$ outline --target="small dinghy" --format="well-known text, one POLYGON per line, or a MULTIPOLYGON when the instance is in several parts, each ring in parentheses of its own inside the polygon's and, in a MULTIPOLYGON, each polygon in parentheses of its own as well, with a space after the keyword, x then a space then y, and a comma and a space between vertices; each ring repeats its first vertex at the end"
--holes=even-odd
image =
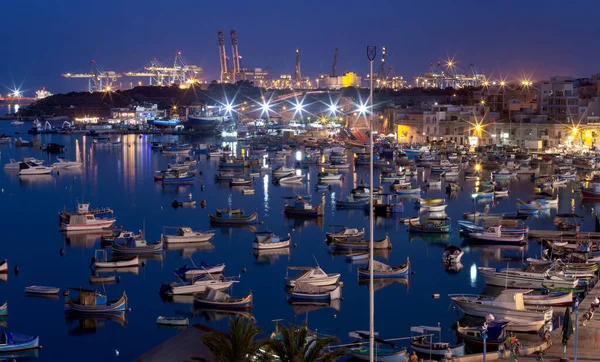
POLYGON ((7 273, 8 271, 8 263, 6 258, 4 261, 0 262, 0 273, 7 273))
POLYGON ((156 321, 156 324, 166 326, 188 326, 189 324, 189 319, 186 317, 169 317, 159 316, 156 321))
POLYGON ((57 294, 60 290, 61 289, 57 287, 41 286, 37 286, 33 285, 35 286, 29 286, 25 288, 25 292, 27 293, 34 294, 57 294))

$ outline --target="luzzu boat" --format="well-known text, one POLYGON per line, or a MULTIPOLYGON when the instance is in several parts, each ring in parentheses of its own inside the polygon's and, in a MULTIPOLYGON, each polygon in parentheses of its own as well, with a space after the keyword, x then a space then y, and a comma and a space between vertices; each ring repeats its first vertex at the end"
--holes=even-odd
POLYGON ((226 293, 217 289, 207 288, 205 293, 199 295, 194 298, 194 305, 200 308, 221 309, 230 310, 251 309, 253 297, 251 291, 246 297, 233 297, 226 293))
POLYGON ((159 253, 164 250, 164 243, 163 239, 156 243, 149 244, 143 239, 138 239, 130 238, 128 239, 118 239, 113 242, 111 247, 114 253, 123 254, 138 254, 159 253))
POLYGON ((107 313, 124 312, 127 308, 127 296, 124 292, 119 299, 115 301, 108 301, 106 296, 96 291, 76 288, 71 288, 71 290, 79 291, 79 297, 75 300, 71 299, 67 293, 64 307, 66 312, 91 313, 107 313))
POLYGON ((416 221, 410 220, 409 223, 408 231, 412 233, 450 233, 451 231, 450 218, 427 218, 422 221, 416 221))
POLYGON ((9 332, 3 332, 0 336, 0 356, 4 353, 20 351, 35 349, 40 348, 39 343, 39 337, 20 334, 9 332))
MULTIPOLYGON (((408 257, 406 263, 396 266, 390 266, 386 264, 374 260, 372 269, 374 278, 395 278, 407 276, 409 272, 410 266, 410 262, 408 257)), ((366 268, 358 267, 358 278, 369 278, 371 269, 370 265, 366 268)))
POLYGON ((305 217, 310 218, 319 217, 323 216, 323 206, 320 204, 314 207, 309 203, 301 197, 296 197, 296 198, 293 204, 287 203, 284 207, 284 212, 285 216, 290 217, 305 217))
POLYGON ((214 225, 244 225, 253 224, 257 222, 258 216, 257 212, 247 215, 241 213, 233 213, 234 210, 228 209, 230 211, 225 211, 217 212, 214 214, 209 214, 210 223, 214 225))

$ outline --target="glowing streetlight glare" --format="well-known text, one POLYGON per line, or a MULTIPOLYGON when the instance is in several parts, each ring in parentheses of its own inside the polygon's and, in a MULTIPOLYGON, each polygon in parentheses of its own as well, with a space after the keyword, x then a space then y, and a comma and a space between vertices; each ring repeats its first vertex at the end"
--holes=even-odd
POLYGON ((304 107, 302 103, 296 103, 294 107, 294 109, 296 113, 300 113, 302 112, 304 107))
POLYGON ((329 104, 329 111, 332 113, 336 113, 337 109, 337 106, 335 104, 331 104, 330 106, 329 104))
POLYGON ((481 100, 480 102, 483 106, 485 104, 485 100, 481 100))
POLYGON ((367 113, 367 108, 366 104, 361 104, 358 108, 358 112, 363 115, 367 113))
POLYGON ((228 103, 228 104, 225 105, 225 110, 227 113, 231 113, 233 109, 233 106, 232 105, 228 103))
POLYGON ((506 82, 505 84, 505 81, 501 81, 500 84, 500 86, 503 86, 501 87, 505 86, 506 82))
POLYGON ((578 128, 577 127, 573 127, 572 132, 574 134, 576 134, 578 132, 578 128))
POLYGON ((479 130, 480 132, 482 128, 480 124, 478 124, 475 126, 475 130, 479 132, 479 130))
POLYGON ((266 112, 268 112, 270 109, 270 104, 266 102, 261 105, 261 109, 263 113, 266 112))

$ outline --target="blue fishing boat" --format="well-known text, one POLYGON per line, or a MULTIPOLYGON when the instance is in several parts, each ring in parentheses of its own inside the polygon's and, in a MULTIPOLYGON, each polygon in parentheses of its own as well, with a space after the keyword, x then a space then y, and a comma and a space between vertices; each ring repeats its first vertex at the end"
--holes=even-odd
POLYGON ((160 118, 158 119, 151 119, 147 120, 147 124, 159 127, 174 127, 180 124, 181 120, 177 118, 168 119, 164 119, 160 118))
POLYGON ((0 357, 5 356, 5 353, 18 351, 22 351, 27 350, 40 348, 39 343, 39 336, 33 336, 8 332, 3 332, 0 336, 0 357))
POLYGON ((6 300, 5 303, 1 306, 0 307, 0 316, 6 316, 8 315, 7 302, 6 300))
POLYGON ((68 291, 65 297, 65 303, 64 307, 66 312, 91 313, 107 313, 124 312, 127 308, 127 296, 124 291, 119 300, 113 301, 108 301, 106 296, 96 291, 77 288, 70 288, 70 290, 79 291, 78 299, 74 300, 70 298, 69 292, 68 291))
POLYGON ((159 253, 164 250, 164 240, 162 239, 156 243, 148 244, 145 239, 137 238, 127 238, 123 239, 117 239, 112 243, 111 248, 114 254, 150 254, 159 253))
POLYGON ((335 201, 335 205, 337 209, 359 209, 368 208, 369 203, 369 199, 368 198, 366 199, 362 198, 358 199, 353 195, 348 195, 350 196, 347 196, 346 200, 337 200, 335 201))
MULTIPOLYGON (((488 230, 481 225, 467 220, 460 220, 456 222, 460 226, 460 230, 464 235, 468 235, 472 233, 482 233, 488 230)), ((501 231, 503 235, 511 236, 522 235, 527 235, 529 231, 529 227, 522 225, 523 226, 511 227, 502 227, 501 231)))
POLYGON ((427 218, 422 221, 409 220, 408 231, 412 233, 450 233, 451 231, 450 218, 427 218))
POLYGON ((195 175, 187 172, 181 172, 177 171, 179 172, 165 174, 162 180, 162 185, 185 185, 194 184, 195 179, 195 175))
MULTIPOLYGON (((396 278, 401 277, 408 276, 409 271, 410 267, 410 261, 407 257, 407 261, 403 264, 395 266, 390 266, 375 260, 373 260, 373 264, 372 269, 374 278, 396 278)), ((358 278, 369 278, 371 269, 370 265, 366 268, 358 267, 358 278)))
POLYGON ((247 215, 240 213, 234 213, 230 211, 228 212, 224 212, 212 214, 209 214, 210 223, 213 225, 244 225, 253 224, 257 222, 258 216, 257 212, 247 215))
MULTIPOLYGON (((375 332, 374 343, 375 341, 375 347, 373 352, 375 357, 375 361, 382 362, 400 362, 404 361, 407 351, 406 349, 398 346, 391 342, 378 338, 375 332)), ((360 346, 349 348, 350 353, 355 360, 370 360, 370 355, 371 351, 368 343, 358 345, 360 346)), ((349 336, 356 339, 369 339, 369 331, 355 331, 350 333, 349 336)))

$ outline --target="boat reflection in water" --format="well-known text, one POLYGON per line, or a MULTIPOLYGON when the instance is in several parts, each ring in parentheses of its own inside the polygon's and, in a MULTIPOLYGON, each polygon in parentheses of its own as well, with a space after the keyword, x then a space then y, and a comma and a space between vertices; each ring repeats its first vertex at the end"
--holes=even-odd
MULTIPOLYGON (((392 249, 374 249, 374 257, 378 257, 384 259, 384 261, 388 262, 392 249)), ((348 249, 349 250, 339 249, 335 250, 331 249, 330 252, 333 256, 341 256, 346 257, 349 255, 358 253, 359 251, 348 249)), ((360 260, 351 261, 352 264, 362 264, 367 263, 368 259, 360 260)), ((367 252, 362 250, 359 252, 367 252)))
POLYGON ((444 270, 449 274, 456 274, 460 272, 463 268, 464 267, 462 263, 460 262, 456 262, 458 263, 444 263, 444 270))
POLYGON ((297 301, 288 300, 288 303, 292 306, 294 310, 294 314, 298 315, 299 314, 305 314, 309 312, 315 311, 317 310, 330 308, 338 312, 341 310, 341 299, 334 299, 327 303, 323 302, 297 301))
POLYGON ((127 323, 127 320, 124 312, 104 314, 91 314, 72 313, 68 312, 64 314, 66 323, 69 328, 69 335, 83 335, 96 333, 98 328, 106 326, 107 322, 113 322, 120 325, 122 327, 126 327, 127 323))
POLYGON ((67 231, 62 233, 65 238, 66 245, 72 247, 87 248, 91 248, 95 246, 96 242, 100 240, 102 236, 109 236, 113 234, 113 232, 109 230, 98 230, 92 231, 83 230, 79 231, 67 231))
POLYGON ((211 229, 215 230, 219 230, 221 235, 229 236, 230 237, 234 235, 234 233, 238 234, 243 232, 244 234, 248 232, 252 233, 256 233, 258 231, 256 226, 250 225, 211 225, 211 229))
POLYGON ((408 233, 408 239, 410 243, 416 242, 423 241, 430 245, 443 247, 444 248, 448 246, 450 239, 450 233, 436 234, 432 234, 418 233, 420 234, 408 233))
POLYGON ((208 309, 195 309, 194 314, 194 318, 199 316, 206 320, 207 322, 216 321, 227 319, 234 317, 242 317, 248 319, 252 318, 252 313, 249 311, 236 311, 230 310, 208 309))
POLYGON ((287 256, 287 259, 289 262, 291 253, 290 246, 285 248, 271 249, 263 249, 259 250, 255 249, 253 252, 256 260, 256 264, 272 264, 281 257, 287 256))
POLYGON ((96 268, 95 271, 97 275, 112 273, 126 273, 135 275, 139 275, 139 269, 141 269, 137 266, 133 266, 131 267, 109 268, 96 268))
POLYGON ((7 316, 0 316, 0 327, 7 328, 8 328, 8 323, 7 316))
POLYGON ((54 178, 52 175, 46 174, 42 174, 44 175, 23 175, 19 176, 19 183, 24 186, 34 186, 38 185, 49 184, 53 182, 54 178))
POLYGON ((480 266, 489 266, 489 261, 499 261, 504 263, 509 262, 516 262, 525 263, 525 260, 528 248, 528 244, 522 245, 488 245, 472 243, 468 239, 466 239, 460 246, 466 254, 472 251, 481 252, 480 260, 484 263, 480 266))
POLYGON ((308 218, 297 218, 285 217, 283 224, 286 229, 295 229, 295 231, 301 231, 306 228, 312 225, 316 225, 323 230, 324 224, 324 217, 308 218))
POLYGON ((8 273, 0 273, 0 281, 7 282, 8 282, 8 273))
POLYGON ((194 243, 166 243, 166 250, 171 251, 180 251, 180 255, 183 257, 190 257, 195 253, 201 251, 210 251, 214 249, 214 245, 210 242, 198 242, 194 243))
POLYGON ((39 359, 40 355, 39 350, 40 352, 41 348, 32 349, 21 351, 7 352, 0 354, 1 361, 19 361, 23 360, 24 361, 36 359, 39 359))
MULTIPOLYGON (((386 287, 393 284, 401 284, 405 286, 408 291, 409 287, 409 279, 405 277, 403 278, 390 278, 374 279, 374 291, 377 291, 386 287)), ((369 287, 369 278, 358 279, 358 285, 360 286, 365 285, 369 287)))

